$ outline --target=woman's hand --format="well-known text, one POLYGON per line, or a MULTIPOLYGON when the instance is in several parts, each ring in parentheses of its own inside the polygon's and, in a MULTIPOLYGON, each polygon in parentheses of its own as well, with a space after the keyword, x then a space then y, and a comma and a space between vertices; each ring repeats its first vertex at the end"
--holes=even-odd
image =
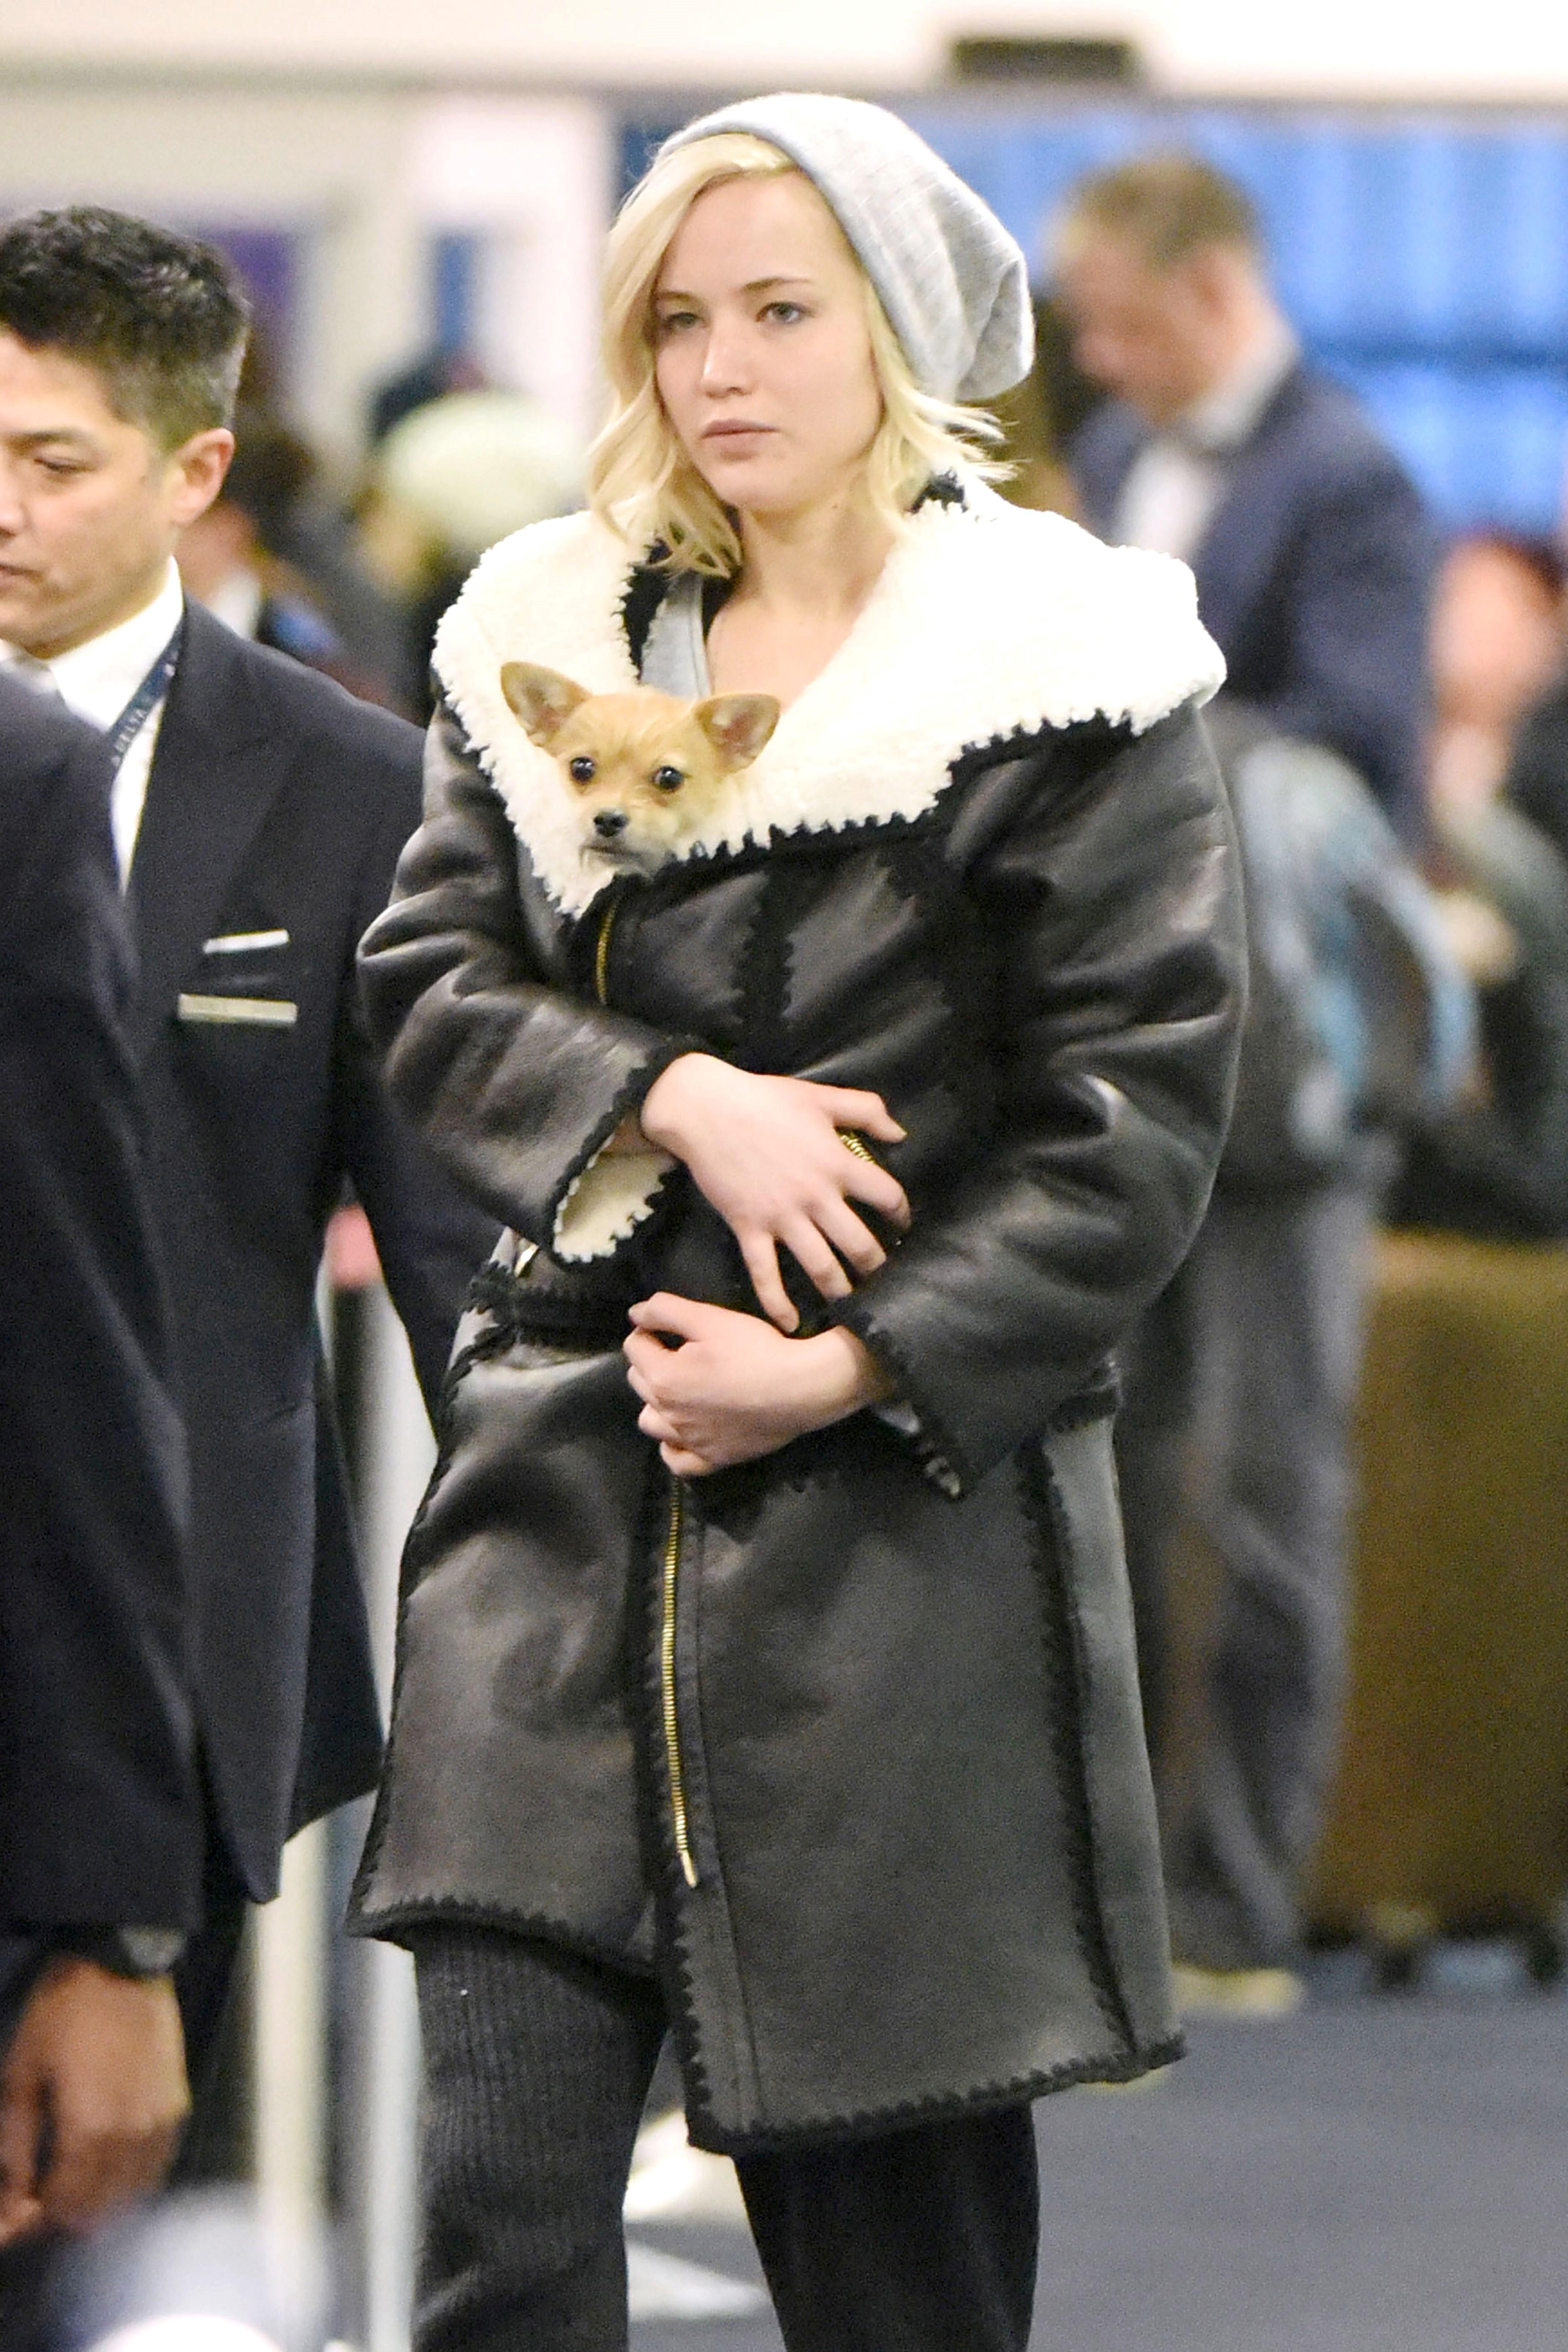
POLYGON ((716 1057, 694 1053, 672 1062, 649 1090, 639 1115, 642 1136, 680 1160, 736 1237, 761 1306, 782 1331, 793 1331, 800 1320, 781 1279, 776 1247, 786 1245, 822 1296, 846 1297, 853 1286, 841 1259, 863 1276, 884 1262, 885 1251, 848 1202, 863 1200, 901 1229, 909 1225, 909 1205, 902 1188, 887 1171, 848 1150, 837 1131, 843 1128, 892 1144, 906 1132, 874 1093, 738 1070, 716 1057))
POLYGON ((675 1475, 695 1477, 772 1453, 806 1432, 826 1426, 892 1394, 892 1384, 859 1339, 837 1328, 804 1340, 788 1339, 754 1316, 661 1293, 632 1308, 633 1330, 624 1344, 630 1384, 643 1403, 638 1428, 659 1442, 662 1459, 675 1475), (661 1334, 679 1340, 672 1349, 661 1334))

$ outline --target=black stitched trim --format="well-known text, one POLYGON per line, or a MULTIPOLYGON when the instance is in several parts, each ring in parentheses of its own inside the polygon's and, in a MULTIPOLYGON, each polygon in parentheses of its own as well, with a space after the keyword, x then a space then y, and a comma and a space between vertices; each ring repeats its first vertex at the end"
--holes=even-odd
POLYGON ((501 1353, 516 1342, 537 1339, 547 1345, 565 1341, 590 1349, 618 1349, 628 1329, 625 1305, 536 1286, 504 1265, 492 1261, 472 1280, 467 1307, 484 1310, 494 1318, 489 1330, 478 1336, 468 1352, 470 1361, 501 1353))
POLYGON ((912 502, 909 511, 913 514, 929 505, 965 507, 967 502, 964 491, 957 474, 948 471, 931 478, 912 502))
POLYGON ((570 1192, 629 1113, 640 1106, 657 1080, 674 1061, 689 1053, 710 1050, 697 1039, 665 1037, 631 1073, 613 1098, 610 1108, 590 1131, 585 1146, 573 1159, 546 1203, 543 1223, 552 1238, 558 1233, 560 1217, 570 1192))
POLYGON ((782 862, 771 869, 758 896, 752 924, 741 953, 742 1005, 741 1012, 744 1066, 766 1073, 788 1067, 789 1045, 785 1011, 791 982, 793 960, 802 913, 816 900, 818 879, 803 860, 782 862))
POLYGON ((1134 2050, 1086 2057, 949 2096, 936 2095, 873 2110, 822 2114, 782 2127, 728 2133, 713 2120, 710 2112, 688 2099, 688 2119, 694 2144, 719 2154, 748 2155, 794 2147, 807 2140, 858 2139, 877 2137, 908 2126, 951 2119, 998 2107, 1021 2104, 1087 2083, 1123 2083, 1177 2062, 1185 2055, 1185 2039, 1179 2032, 1157 2042, 1134 2050))
POLYGON ((345 1924, 351 1935, 409 1946, 424 1928, 447 1926, 470 1927, 545 1941, 589 1959, 642 1978, 655 1978, 657 1964, 637 1958, 624 1947, 586 1935, 549 1914, 521 1912, 498 1906, 471 1903, 457 1897, 432 1896, 403 1899, 378 1912, 352 1911, 345 1924))
POLYGON ((619 608, 621 625, 634 669, 640 675, 647 639, 658 608, 670 587, 672 574, 658 566, 669 551, 660 542, 654 542, 645 558, 631 568, 623 589, 619 608))
POLYGON ((894 1380, 897 1397, 910 1406, 917 1418, 917 1433, 904 1441, 910 1447, 926 1475, 949 1500, 958 1500, 977 1483, 977 1475, 925 1394, 911 1360, 900 1346, 879 1326, 874 1311, 855 1293, 831 1308, 827 1321, 847 1328, 862 1342, 894 1380))
MULTIPOLYGON (((647 642, 654 619, 677 574, 669 563, 671 549, 659 540, 651 543, 645 556, 630 571, 620 598, 620 621, 632 663, 640 677, 647 642)), ((734 586, 734 578, 710 573, 701 574, 701 617, 704 635, 734 586)))
POLYGON ((1121 2049, 1136 2048, 1136 2036, 1115 1973, 1105 1931, 1095 1864, 1093 1832, 1084 1765, 1078 1645, 1067 1593, 1068 1561, 1058 1515, 1053 1507, 1047 1465, 1033 1448, 1025 1448, 1016 1458, 1023 1509, 1036 1537, 1037 1572, 1041 1595, 1043 1643, 1052 1715, 1051 1734, 1063 1811, 1076 1939, 1100 2008, 1121 2049))

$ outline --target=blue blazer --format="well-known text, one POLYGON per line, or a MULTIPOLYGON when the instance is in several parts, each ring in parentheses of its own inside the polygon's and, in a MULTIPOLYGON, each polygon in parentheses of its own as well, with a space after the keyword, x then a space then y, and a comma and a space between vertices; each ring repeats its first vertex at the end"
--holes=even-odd
MULTIPOLYGON (((1229 691, 1258 710, 1278 731, 1328 746, 1356 766, 1395 823, 1408 833, 1419 825, 1421 748, 1427 705, 1426 625, 1436 550, 1419 492, 1349 391, 1300 364, 1281 383, 1249 440, 1231 457, 1229 483, 1193 561, 1202 618, 1226 657, 1229 691)), ((1072 444, 1072 468, 1089 527, 1108 534, 1122 487, 1151 430, 1131 409, 1112 401, 1093 413, 1072 444)))

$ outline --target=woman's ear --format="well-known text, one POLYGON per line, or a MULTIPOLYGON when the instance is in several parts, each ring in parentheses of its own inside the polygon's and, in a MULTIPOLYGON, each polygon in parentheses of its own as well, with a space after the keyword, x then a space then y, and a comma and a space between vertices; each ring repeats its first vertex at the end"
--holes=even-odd
POLYGON ((773 732, 781 714, 781 706, 773 697, 758 694, 734 694, 705 699, 696 705, 691 714, 719 755, 723 771, 728 773, 747 764, 756 757, 773 732))
POLYGON ((533 741, 548 751, 570 714, 589 698, 588 691, 560 673, 531 663, 515 661, 503 664, 499 677, 502 692, 514 715, 533 741))

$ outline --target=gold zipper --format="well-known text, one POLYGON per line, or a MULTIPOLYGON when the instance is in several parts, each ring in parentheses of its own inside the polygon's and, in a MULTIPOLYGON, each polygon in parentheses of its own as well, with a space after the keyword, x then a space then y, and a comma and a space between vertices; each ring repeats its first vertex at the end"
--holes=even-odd
POLYGON ((837 1129, 838 1139, 850 1153, 862 1160, 873 1165, 879 1165, 875 1157, 858 1132, 853 1130, 837 1129))
POLYGON ((612 899, 602 920, 595 953, 595 981, 597 998, 602 1005, 607 1005, 607 986, 610 943, 619 902, 612 899))
POLYGON ((676 1485, 671 1491, 670 1512, 664 1557, 660 1653, 663 1724, 674 1839, 686 1885, 695 1889, 700 1882, 690 1846, 680 1750, 676 1681, 676 1629, 679 1558, 683 1517, 681 1490, 676 1485))
MULTIPOLYGON (((663 1726, 674 1837, 683 1875, 689 1887, 696 1888, 700 1881, 690 1846, 680 1750, 676 1680, 676 1630, 679 1560, 682 1522, 682 1499, 679 1485, 673 1486, 663 1566, 660 1663, 663 1726)), ((595 953, 595 983, 599 1003, 607 1003, 608 959, 617 905, 612 900, 602 920, 595 953)))

